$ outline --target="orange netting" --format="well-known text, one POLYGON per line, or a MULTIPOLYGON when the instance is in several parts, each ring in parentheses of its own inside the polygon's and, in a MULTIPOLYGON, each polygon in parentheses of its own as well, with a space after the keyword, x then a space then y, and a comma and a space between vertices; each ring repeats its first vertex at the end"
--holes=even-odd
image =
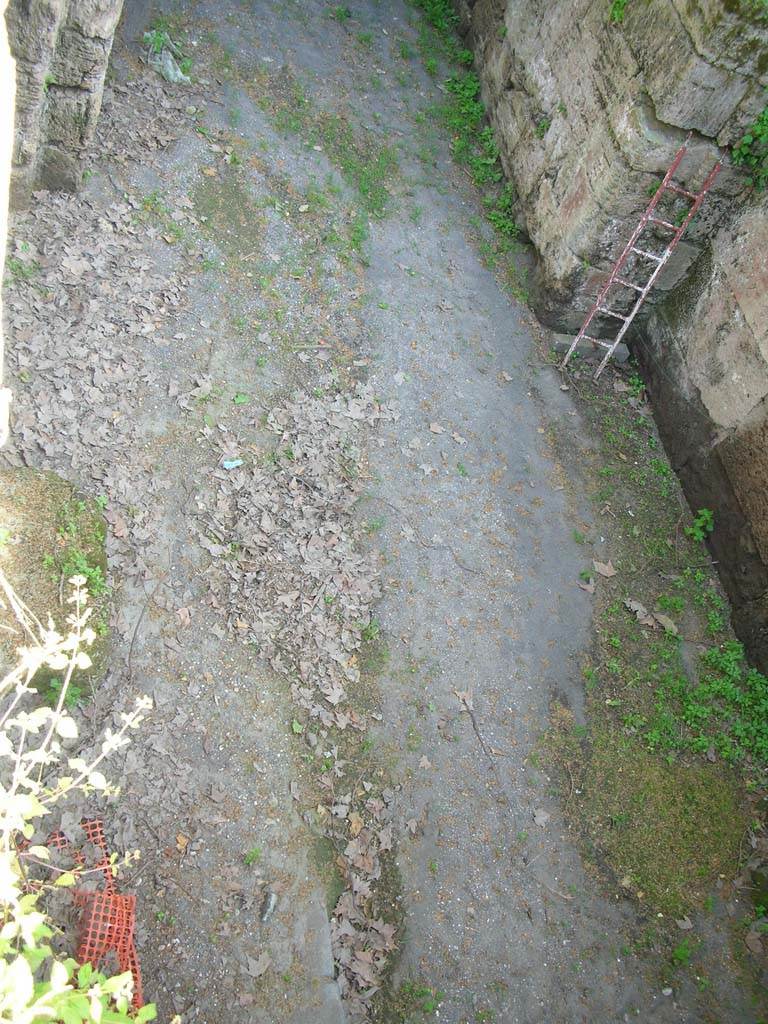
MULTIPOLYGON (((115 952, 120 972, 131 971, 134 982, 133 1007, 140 1008, 143 1004, 141 974, 134 939, 136 895, 122 895, 116 889, 101 819, 84 819, 81 823, 87 841, 96 846, 102 855, 93 868, 102 872, 104 879, 104 888, 96 891, 76 890, 74 894, 75 905, 81 908, 80 934, 76 958, 80 964, 90 963, 95 969, 110 952, 115 952)), ((60 850, 71 846, 62 832, 55 832, 48 838, 47 845, 60 850)), ((80 867, 85 865, 85 859, 81 851, 73 851, 74 858, 80 867)))

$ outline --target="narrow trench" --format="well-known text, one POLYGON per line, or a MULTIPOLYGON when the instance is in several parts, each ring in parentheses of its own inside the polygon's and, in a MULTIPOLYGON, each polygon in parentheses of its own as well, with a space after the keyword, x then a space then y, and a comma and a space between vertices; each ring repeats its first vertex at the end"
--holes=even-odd
POLYGON ((745 837, 760 845, 758 782, 749 794, 739 762, 702 732, 685 748, 675 700, 699 655, 733 641, 722 590, 665 453, 636 367, 614 367, 595 385, 587 366, 561 377, 546 333, 528 308, 532 254, 513 238, 501 184, 487 204, 455 157, 457 128, 445 123, 446 78, 463 74, 453 51, 414 7, 398 2, 244 4, 203 1, 128 5, 116 40, 91 171, 80 196, 43 195, 11 225, 20 272, 8 282, 9 366, 17 393, 14 436, 2 457, 5 472, 54 469, 104 508, 112 608, 110 668, 82 712, 86 748, 97 749, 102 726, 147 692, 155 707, 112 772, 123 787, 117 801, 74 800, 58 822, 65 831, 87 814, 103 814, 111 849, 144 851, 120 884, 138 896, 137 943, 145 993, 162 1021, 297 1024, 469 1022, 758 1022, 764 1013, 761 962, 743 954, 743 933, 759 935, 745 880, 745 837), (142 59, 141 37, 148 26, 168 32, 191 60, 191 86, 164 84, 142 59))

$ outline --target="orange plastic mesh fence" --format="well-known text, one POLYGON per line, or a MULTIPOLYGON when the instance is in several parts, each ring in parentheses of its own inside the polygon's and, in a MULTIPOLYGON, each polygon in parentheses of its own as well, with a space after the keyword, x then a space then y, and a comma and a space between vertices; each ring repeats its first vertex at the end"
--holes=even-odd
MULTIPOLYGON (((139 1009, 143 1004, 141 973, 134 940, 136 896, 117 893, 101 819, 84 819, 81 823, 87 841, 99 849, 102 856, 93 867, 104 875, 104 888, 95 891, 75 890, 74 904, 82 909, 79 940, 76 958, 80 964, 90 963, 96 968, 110 952, 115 952, 120 972, 131 971, 134 982, 133 1005, 139 1009)), ((48 838, 47 845, 60 850, 71 846, 62 832, 55 832, 48 838)), ((73 851, 74 859, 81 867, 86 865, 82 851, 73 851)))

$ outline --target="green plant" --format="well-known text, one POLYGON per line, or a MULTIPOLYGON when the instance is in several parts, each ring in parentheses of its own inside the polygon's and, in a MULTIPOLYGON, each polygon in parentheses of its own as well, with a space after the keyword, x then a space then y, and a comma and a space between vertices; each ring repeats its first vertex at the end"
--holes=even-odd
POLYGON ((485 202, 487 210, 486 216, 489 221, 500 234, 508 239, 514 240, 519 235, 519 228, 514 217, 514 210, 516 199, 515 190, 511 183, 506 183, 499 195, 485 202))
POLYGON ((358 34, 357 39, 361 46, 367 49, 371 48, 373 44, 373 33, 369 31, 367 32, 363 32, 358 34))
POLYGON ((712 533, 714 529, 714 517, 713 513, 710 509, 704 508, 698 510, 691 526, 686 526, 684 532, 693 539, 698 542, 705 540, 708 534, 712 533))
POLYGON ((661 672, 656 682, 654 708, 643 737, 650 749, 671 752, 687 749, 695 753, 704 753, 711 749, 732 765, 749 757, 758 764, 768 764, 768 679, 756 669, 747 666, 742 645, 736 641, 729 641, 721 646, 708 649, 702 656, 698 685, 692 685, 682 671, 667 669, 661 672))
POLYGON ((547 117, 542 117, 537 122, 535 128, 535 135, 542 140, 547 133, 551 125, 551 119, 547 117))
POLYGON ((160 54, 164 48, 171 46, 171 41, 168 33, 165 29, 156 28, 144 33, 144 43, 153 54, 160 54))
POLYGON ((340 23, 344 23, 352 17, 351 9, 347 6, 343 5, 337 5, 331 9, 330 14, 331 17, 340 23))
POLYGON ((468 165, 473 179, 478 186, 499 182, 502 177, 498 150, 492 128, 485 123, 485 109, 479 98, 480 83, 476 74, 470 71, 450 78, 445 82, 448 99, 441 112, 443 120, 453 136, 451 146, 453 155, 458 162, 468 165))
MULTIPOLYGON (((5 784, 0 795, 0 902, 3 924, 0 934, 0 983, 2 1018, 10 1022, 37 1022, 139 1024, 156 1018, 153 1004, 133 1013, 130 1008, 133 984, 130 973, 108 978, 88 965, 78 966, 74 960, 55 953, 49 941, 61 925, 49 916, 50 895, 55 888, 75 885, 87 868, 59 868, 49 847, 35 841, 36 835, 46 835, 45 815, 69 794, 101 792, 108 796, 117 794, 100 770, 101 762, 128 742, 127 732, 138 727, 152 703, 145 696, 137 701, 133 712, 123 714, 121 727, 115 732, 107 730, 99 753, 87 764, 69 744, 69 756, 62 753, 60 740, 77 740, 77 724, 65 708, 74 671, 91 665, 85 649, 96 639, 89 623, 90 611, 84 577, 73 577, 66 634, 58 632, 51 622, 47 629, 31 618, 4 576, 0 573, 0 589, 20 624, 27 646, 18 649, 16 662, 0 683, 0 757, 5 784), (59 693, 55 707, 39 706, 35 698, 34 677, 41 668, 61 671, 59 693)), ((127 866, 136 856, 131 853, 121 860, 127 866)), ((115 855, 114 873, 122 866, 115 855)))
POLYGON ((243 859, 245 865, 249 867, 258 862, 262 856, 262 850, 260 846, 255 846, 244 854, 243 859))
POLYGON ((612 23, 621 23, 624 18, 625 10, 628 0, 612 0, 609 12, 609 18, 612 23))
POLYGON ((690 939, 686 937, 672 950, 671 957, 672 964, 676 967, 689 966, 696 947, 692 943, 690 939))
POLYGON ((372 619, 369 623, 361 629, 361 638, 363 642, 370 642, 375 640, 379 637, 381 629, 380 624, 377 619, 372 619))
POLYGON ((387 520, 382 516, 377 516, 370 519, 364 524, 364 529, 367 534, 371 534, 380 531, 384 526, 387 520))
POLYGON ((422 11, 427 22, 441 33, 446 34, 452 31, 458 23, 458 17, 451 0, 414 0, 414 5, 422 11))
POLYGON ((107 586, 103 571, 101 567, 92 563, 86 553, 79 548, 69 548, 59 563, 60 574, 67 578, 76 575, 82 575, 86 580, 89 591, 95 598, 102 595, 107 591, 107 586))
POLYGON ((6 262, 6 266, 8 271, 15 280, 26 281, 34 277, 39 271, 39 264, 35 261, 30 262, 24 261, 16 257, 9 257, 6 262))
POLYGON ((741 139, 732 149, 732 159, 735 164, 746 168, 749 173, 749 183, 759 190, 763 190, 768 184, 768 106, 766 106, 749 127, 741 139))
POLYGON ((398 991, 396 1001, 401 1011, 401 1019, 410 1021, 414 1012, 424 1014, 436 1014, 444 997, 444 993, 430 986, 417 983, 413 981, 403 983, 398 991))
MULTIPOLYGON (((54 707, 58 704, 63 688, 63 683, 61 679, 57 677, 53 677, 49 680, 47 688, 43 695, 44 698, 48 704, 54 707)), ((64 705, 68 710, 72 710, 80 701, 84 693, 84 689, 73 682, 71 682, 65 693, 64 700, 64 705)))

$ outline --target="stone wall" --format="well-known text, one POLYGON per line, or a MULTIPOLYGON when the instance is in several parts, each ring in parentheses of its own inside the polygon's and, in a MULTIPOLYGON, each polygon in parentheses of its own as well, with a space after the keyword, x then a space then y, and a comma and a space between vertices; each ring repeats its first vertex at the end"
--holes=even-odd
MULTIPOLYGON (((505 171, 517 187, 520 217, 539 255, 539 272, 535 292, 537 311, 544 322, 559 329, 576 330, 603 274, 620 250, 648 199, 648 191, 664 172, 689 130, 694 132, 689 154, 680 170, 680 179, 693 186, 700 184, 720 154, 717 145, 732 145, 763 108, 768 77, 767 22, 737 12, 759 6, 734 0, 628 0, 621 23, 610 21, 610 0, 459 0, 459 10, 480 70, 484 101, 496 129, 505 171)), ((674 288, 744 189, 744 175, 727 167, 659 284, 662 291, 674 288)))
POLYGON ((84 153, 92 140, 101 105, 102 90, 114 33, 122 7, 122 0, 10 0, 6 15, 11 51, 16 61, 17 90, 11 197, 12 205, 23 205, 34 188, 75 190, 82 179, 84 153))
POLYGON ((711 546, 734 609, 734 626, 759 664, 768 668, 768 219, 765 202, 755 200, 734 213, 720 228, 693 267, 688 279, 657 307, 634 346, 650 384, 656 418, 669 453, 693 508, 713 508, 716 524, 711 546))
MULTIPOLYGON (((768 22, 764 6, 751 0, 627 0, 621 22, 610 20, 611 0, 457 0, 462 27, 476 56, 486 106, 496 131, 504 167, 519 196, 519 217, 537 251, 538 265, 533 294, 537 315, 549 326, 574 333, 658 182, 688 132, 694 132, 677 180, 694 189, 765 106, 768 81, 768 22)), ((768 198, 748 188, 745 175, 726 161, 714 187, 656 286, 630 343, 647 372, 655 412, 671 458, 682 479, 692 508, 713 508, 717 522, 711 545, 734 608, 734 624, 758 663, 768 667, 768 223, 768 198)))

